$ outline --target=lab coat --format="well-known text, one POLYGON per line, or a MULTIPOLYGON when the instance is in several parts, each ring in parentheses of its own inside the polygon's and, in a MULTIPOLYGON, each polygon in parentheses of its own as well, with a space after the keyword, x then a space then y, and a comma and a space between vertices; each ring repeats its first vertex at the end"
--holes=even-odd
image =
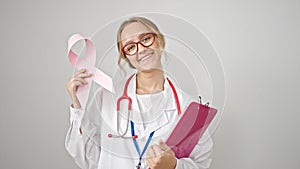
MULTIPOLYGON (((107 134, 118 134, 117 129, 117 117, 119 122, 120 129, 124 132, 127 124, 127 110, 117 116, 116 101, 120 95, 114 95, 103 88, 99 88, 95 93, 86 110, 70 108, 70 127, 66 135, 65 146, 68 152, 80 168, 85 169, 115 169, 119 168, 126 169, 133 169, 138 163, 138 154, 134 146, 132 139, 113 138, 109 138, 107 134), (81 135, 80 128, 83 130, 81 135)), ((173 83, 177 92, 181 108, 181 115, 178 115, 177 109, 173 93, 169 83, 165 79, 163 95, 164 100, 160 105, 155 107, 155 112, 159 111, 152 119, 145 122, 141 116, 136 96, 136 76, 134 76, 130 82, 128 87, 127 94, 132 100, 132 110, 129 119, 135 122, 135 132, 138 136, 137 141, 142 151, 151 131, 155 132, 149 146, 157 144, 160 139, 165 141, 191 101, 195 101, 190 96, 177 87, 174 80, 171 80, 173 83)), ((183 158, 177 159, 176 169, 200 169, 209 168, 211 161, 211 154, 213 142, 207 130, 193 150, 188 158, 183 158)), ((144 154, 141 168, 146 169, 148 168, 144 154)), ((116 93, 122 93, 124 85, 119 85, 116 93)), ((128 131, 125 136, 131 137, 130 125, 128 131)), ((121 106, 127 109, 127 104, 121 106)))

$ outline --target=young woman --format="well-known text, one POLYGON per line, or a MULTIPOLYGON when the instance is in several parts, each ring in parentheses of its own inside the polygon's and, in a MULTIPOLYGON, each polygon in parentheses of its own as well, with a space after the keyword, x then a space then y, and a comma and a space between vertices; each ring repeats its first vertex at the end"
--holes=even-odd
POLYGON ((122 23, 119 29, 117 37, 118 43, 119 58, 118 65, 124 59, 132 68, 136 69, 136 74, 132 75, 127 81, 127 85, 119 86, 127 89, 127 94, 132 100, 132 110, 130 115, 119 117, 120 115, 116 108, 117 97, 102 88, 96 92, 92 103, 90 107, 94 107, 98 111, 87 112, 83 110, 76 96, 76 92, 78 88, 86 84, 85 79, 92 76, 87 70, 83 69, 74 74, 72 78, 67 82, 67 88, 72 100, 72 104, 70 110, 70 127, 66 137, 66 149, 80 167, 86 169, 114 169, 118 168, 127 169, 137 168, 166 169, 182 169, 209 168, 211 161, 211 152, 213 144, 208 132, 204 132, 206 136, 201 138, 198 143, 194 148, 189 157, 177 159, 171 149, 164 142, 173 129, 186 108, 192 100, 190 96, 185 93, 176 86, 165 76, 161 62, 162 52, 165 46, 165 39, 155 24, 151 21, 142 17, 133 17, 122 23))

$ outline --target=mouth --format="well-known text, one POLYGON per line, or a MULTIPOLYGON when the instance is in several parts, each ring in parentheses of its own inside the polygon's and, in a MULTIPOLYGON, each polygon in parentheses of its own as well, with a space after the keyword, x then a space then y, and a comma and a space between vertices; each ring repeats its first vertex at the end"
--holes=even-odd
POLYGON ((138 62, 146 60, 150 58, 152 58, 150 57, 154 54, 152 53, 148 53, 150 54, 147 54, 141 57, 141 59, 140 57, 138 61, 140 61, 138 62))
POLYGON ((139 62, 145 60, 149 59, 152 55, 154 53, 151 53, 147 54, 138 59, 139 62))

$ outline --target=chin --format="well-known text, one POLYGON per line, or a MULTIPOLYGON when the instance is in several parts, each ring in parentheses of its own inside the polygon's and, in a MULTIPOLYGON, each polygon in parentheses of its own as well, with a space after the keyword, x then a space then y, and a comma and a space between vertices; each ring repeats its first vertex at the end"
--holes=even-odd
POLYGON ((162 67, 156 66, 145 66, 138 71, 143 72, 150 72, 160 70, 162 70, 162 67))

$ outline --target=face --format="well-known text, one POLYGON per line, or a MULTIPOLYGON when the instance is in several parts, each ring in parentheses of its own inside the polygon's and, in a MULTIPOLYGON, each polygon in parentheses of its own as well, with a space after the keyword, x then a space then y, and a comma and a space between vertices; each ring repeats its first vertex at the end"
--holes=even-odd
MULTIPOLYGON (((157 37, 155 37, 155 39, 152 45, 147 47, 144 47, 148 45, 143 45, 139 43, 137 45, 138 49, 136 53, 132 55, 125 55, 132 65, 140 71, 144 71, 154 69, 160 69, 162 68, 161 63, 161 50, 159 46, 159 41, 157 37)), ((137 22, 133 22, 125 27, 122 32, 121 34, 122 46, 123 47, 133 42, 142 42, 140 43, 146 42, 149 38, 150 37, 145 34, 153 31, 151 31, 151 30, 141 23, 137 22)))

